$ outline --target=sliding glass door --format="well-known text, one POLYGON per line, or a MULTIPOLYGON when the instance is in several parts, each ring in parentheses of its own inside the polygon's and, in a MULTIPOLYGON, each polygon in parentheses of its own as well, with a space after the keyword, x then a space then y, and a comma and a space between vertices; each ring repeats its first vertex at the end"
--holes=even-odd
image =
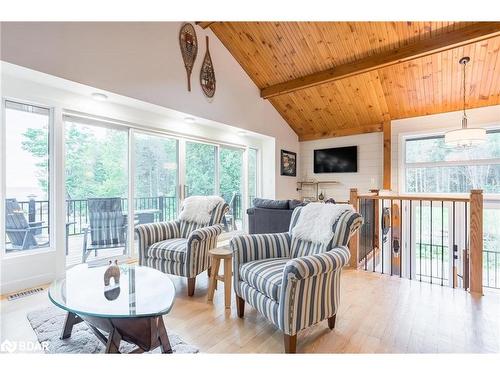
POLYGON ((243 186, 243 158, 244 150, 239 148, 232 148, 222 145, 219 149, 219 193, 229 205, 229 212, 226 216, 226 229, 232 231, 242 229, 242 216, 243 212, 242 208, 243 186))
POLYGON ((168 221, 173 220, 177 217, 178 197, 178 140, 161 136, 134 132, 134 158, 135 162, 134 175, 134 185, 135 190, 134 195, 135 200, 134 204, 135 224, 141 224, 162 221, 168 221))
POLYGON ((217 162, 217 146, 209 144, 195 142, 189 141, 185 141, 185 177, 184 196, 186 197, 194 195, 204 195, 204 196, 217 194, 217 162))
POLYGON ((82 262, 98 262, 110 257, 120 258, 128 255, 128 199, 128 129, 115 127, 84 119, 65 117, 66 222, 66 262, 68 266, 82 262))

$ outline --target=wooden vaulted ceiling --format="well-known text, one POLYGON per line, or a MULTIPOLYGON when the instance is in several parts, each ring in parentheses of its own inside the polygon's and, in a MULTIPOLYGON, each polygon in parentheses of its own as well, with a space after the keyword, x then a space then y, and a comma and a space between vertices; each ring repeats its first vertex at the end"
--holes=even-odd
POLYGON ((307 140, 382 130, 382 124, 391 120, 458 110, 462 107, 461 83, 462 71, 458 61, 463 56, 471 56, 471 62, 467 67, 468 104, 470 108, 500 104, 500 23, 442 22, 213 22, 200 25, 211 29, 236 59, 261 91, 261 97, 268 99, 303 141, 307 140))

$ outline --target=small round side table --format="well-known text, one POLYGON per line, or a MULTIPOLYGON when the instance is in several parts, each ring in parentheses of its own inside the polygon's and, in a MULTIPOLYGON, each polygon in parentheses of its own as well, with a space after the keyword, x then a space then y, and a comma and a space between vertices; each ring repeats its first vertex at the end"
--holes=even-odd
POLYGON ((217 287, 217 281, 220 281, 224 282, 225 309, 230 309, 231 305, 231 294, 232 272, 232 260, 233 252, 228 246, 224 246, 222 247, 216 248, 209 251, 212 262, 210 278, 207 300, 209 302, 213 301, 214 292, 217 287), (224 275, 219 275, 220 264, 223 259, 224 263, 224 275))

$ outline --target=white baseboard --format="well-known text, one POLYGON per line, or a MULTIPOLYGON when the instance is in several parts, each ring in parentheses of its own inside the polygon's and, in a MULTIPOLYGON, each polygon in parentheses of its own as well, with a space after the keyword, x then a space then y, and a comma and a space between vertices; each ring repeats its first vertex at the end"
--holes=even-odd
POLYGON ((50 283, 55 279, 55 275, 52 273, 47 273, 45 274, 38 275, 31 277, 22 279, 14 280, 4 283, 0 287, 0 295, 5 296, 5 295, 35 287, 50 283))

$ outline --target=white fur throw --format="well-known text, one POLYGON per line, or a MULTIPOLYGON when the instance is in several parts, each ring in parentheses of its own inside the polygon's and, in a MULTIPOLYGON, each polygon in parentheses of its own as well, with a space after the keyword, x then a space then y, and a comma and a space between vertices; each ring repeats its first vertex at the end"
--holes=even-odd
POLYGON ((301 212, 296 224, 292 230, 292 235, 300 239, 317 243, 328 244, 333 236, 333 225, 340 215, 347 210, 355 211, 354 210, 353 206, 348 204, 336 204, 314 203, 310 203, 301 209, 301 212))
POLYGON ((211 214, 214 208, 219 204, 224 202, 223 198, 216 196, 190 196, 185 199, 183 203, 183 208, 179 215, 179 219, 184 221, 193 222, 200 224, 208 224, 211 218, 211 214))

